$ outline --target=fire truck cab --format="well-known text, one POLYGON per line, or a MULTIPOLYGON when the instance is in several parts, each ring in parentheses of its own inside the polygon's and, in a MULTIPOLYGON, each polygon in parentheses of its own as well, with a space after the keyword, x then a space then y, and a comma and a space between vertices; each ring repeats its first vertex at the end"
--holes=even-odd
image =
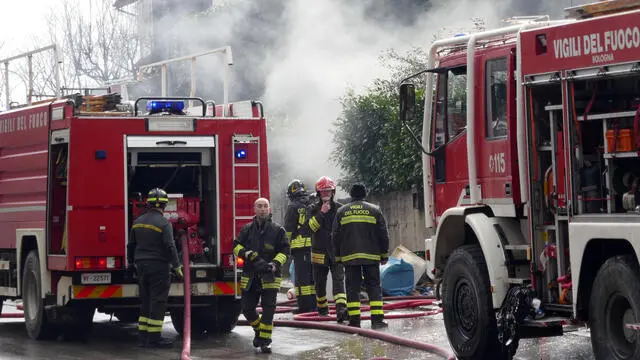
POLYGON ((593 350, 597 359, 640 359, 640 345, 633 330, 640 328, 640 128, 640 1, 619 0, 566 8, 567 19, 551 21, 548 17, 518 19, 506 27, 435 41, 430 48, 428 69, 403 80, 400 89, 400 117, 405 123, 416 114, 416 95, 425 92, 422 140, 426 226, 434 235, 426 241, 427 274, 442 285, 439 292, 449 341, 458 359, 508 359, 516 353, 519 339, 537 334, 562 334, 562 324, 579 321, 590 325, 593 350))
MULTIPOLYGON (((170 197, 164 215, 172 223, 179 253, 182 241, 188 242, 192 284, 192 332, 226 333, 233 329, 240 313, 240 275, 243 263, 232 254, 232 242, 241 227, 253 219, 253 202, 259 197, 269 197, 266 125, 260 102, 248 101, 217 105, 198 98, 155 97, 137 99, 132 106, 122 102, 119 93, 100 96, 75 95, 37 102, 0 112, 0 231, 0 295, 2 299, 23 299, 26 326, 29 336, 35 339, 86 336, 91 328, 95 311, 114 315, 123 322, 137 322, 139 306, 137 279, 127 269, 127 243, 133 220, 143 212, 148 191, 156 186, 165 189, 170 197)), ((173 278, 168 307, 174 326, 180 334, 183 329, 184 311, 182 279, 173 278)))

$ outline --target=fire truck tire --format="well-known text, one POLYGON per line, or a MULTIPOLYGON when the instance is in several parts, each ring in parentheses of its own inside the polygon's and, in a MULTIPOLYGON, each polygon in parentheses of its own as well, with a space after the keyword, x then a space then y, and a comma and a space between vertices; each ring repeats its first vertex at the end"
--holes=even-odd
POLYGON ((452 349, 459 360, 474 359, 509 359, 510 355, 503 353, 498 341, 496 319, 491 297, 489 277, 486 263, 481 247, 477 245, 464 245, 455 250, 451 255, 444 270, 442 286, 443 315, 447 334, 452 349))
POLYGON ((62 333, 64 341, 86 341, 91 334, 93 327, 93 320, 95 313, 95 307, 93 306, 82 304, 75 304, 74 308, 72 320, 62 326, 62 333))
MULTIPOLYGON (((191 333, 193 337, 198 336, 204 334, 206 330, 203 319, 200 316, 203 314, 198 312, 199 307, 191 307, 191 333)), ((175 331, 183 337, 184 323, 184 309, 180 308, 170 308, 170 315, 175 331)))
POLYGON ((39 256, 37 250, 32 250, 27 256, 25 262, 22 278, 22 287, 25 325, 30 338, 37 340, 51 340, 56 339, 59 334, 59 328, 48 319, 45 311, 43 299, 40 297, 41 291, 42 281, 41 277, 39 256))
POLYGON ((237 324, 239 316, 241 312, 241 302, 233 297, 220 297, 216 299, 216 308, 214 312, 207 312, 206 322, 205 326, 208 332, 222 334, 230 333, 234 329, 237 324))
POLYGON ((114 314, 120 322, 125 323, 137 323, 139 319, 139 311, 135 309, 125 309, 121 310, 118 310, 114 312, 114 314))
POLYGON ((640 270, 637 260, 632 256, 616 256, 607 260, 599 270, 593 285, 589 309, 592 346, 596 359, 640 359, 640 344, 636 341, 637 331, 625 328, 626 323, 640 323, 640 270))

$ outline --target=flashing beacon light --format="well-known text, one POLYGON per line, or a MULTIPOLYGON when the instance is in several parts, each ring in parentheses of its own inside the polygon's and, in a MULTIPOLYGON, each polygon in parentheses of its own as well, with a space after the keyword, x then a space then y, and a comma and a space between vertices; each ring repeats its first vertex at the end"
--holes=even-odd
POLYGON ((155 100, 147 102, 147 109, 150 114, 154 114, 158 113, 165 112, 176 114, 180 114, 184 108, 184 101, 157 101, 155 100))
POLYGON ((237 159, 245 159, 247 156, 246 150, 245 149, 241 149, 236 151, 235 155, 237 159))

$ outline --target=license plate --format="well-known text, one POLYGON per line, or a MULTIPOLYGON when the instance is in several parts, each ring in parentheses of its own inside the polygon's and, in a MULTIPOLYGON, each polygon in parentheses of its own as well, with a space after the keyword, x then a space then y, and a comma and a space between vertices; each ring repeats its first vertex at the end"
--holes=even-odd
POLYGON ((111 273, 83 273, 81 276, 81 283, 84 284, 110 284, 111 282, 111 273))

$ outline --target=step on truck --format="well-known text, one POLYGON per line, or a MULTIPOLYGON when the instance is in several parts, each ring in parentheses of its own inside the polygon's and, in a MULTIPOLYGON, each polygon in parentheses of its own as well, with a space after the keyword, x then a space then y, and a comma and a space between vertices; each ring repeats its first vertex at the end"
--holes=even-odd
POLYGON ((547 16, 513 18, 504 27, 437 40, 431 45, 427 69, 404 80, 400 86, 400 117, 407 127, 417 114, 416 99, 425 93, 421 141, 414 137, 423 153, 425 225, 432 234, 426 241, 427 274, 438 283, 448 341, 459 359, 510 359, 516 352, 520 338, 563 334, 563 324, 585 324, 590 328, 592 347, 596 359, 640 359, 640 343, 636 330, 640 328, 640 5, 640 1, 603 1, 569 8, 564 20, 551 20, 547 16))
MULTIPOLYGON (((137 322, 139 311, 138 285, 135 276, 127 271, 127 242, 133 220, 143 211, 147 192, 154 187, 165 188, 170 198, 164 214, 172 223, 179 253, 182 241, 188 241, 192 284, 192 332, 225 333, 233 329, 240 313, 240 281, 242 260, 233 257, 232 242, 241 227, 252 219, 254 201, 259 197, 269 197, 266 126, 261 103, 253 101, 218 104, 198 98, 150 97, 126 103, 117 92, 99 96, 71 95, 35 102, 0 112, 0 234, 0 299, 22 299, 27 333, 33 339, 86 336, 91 328, 96 311, 113 315, 123 322, 137 322)), ((183 285, 180 279, 173 277, 169 297, 168 309, 176 331, 182 333, 184 317, 183 285)))

